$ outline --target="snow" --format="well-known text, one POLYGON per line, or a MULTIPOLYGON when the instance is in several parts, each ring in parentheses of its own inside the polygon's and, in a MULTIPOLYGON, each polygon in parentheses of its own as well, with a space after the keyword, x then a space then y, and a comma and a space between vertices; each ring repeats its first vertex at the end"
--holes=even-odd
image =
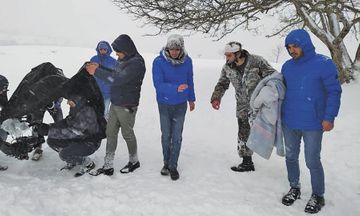
MULTIPOLYGON (((85 61, 95 54, 94 48, 97 42, 104 39, 111 41, 120 33, 127 33, 134 36, 138 48, 145 58, 147 69, 142 89, 140 102, 135 125, 141 167, 133 173, 125 175, 118 172, 128 161, 127 147, 120 135, 115 161, 115 174, 110 177, 85 175, 79 178, 73 178, 74 171, 58 171, 65 164, 59 158, 57 153, 44 144, 44 157, 38 162, 29 160, 22 161, 6 156, 0 152, 0 165, 8 165, 9 169, 0 173, 0 216, 67 216, 71 215, 86 216, 140 215, 175 216, 179 215, 200 216, 236 216, 240 215, 249 216, 290 216, 304 215, 304 207, 311 194, 309 173, 305 165, 303 153, 300 157, 302 190, 302 198, 289 208, 281 204, 281 197, 289 190, 284 159, 274 153, 268 161, 254 154, 256 171, 251 173, 234 173, 229 168, 241 162, 236 152, 237 124, 235 114, 235 99, 232 86, 223 98, 219 112, 212 109, 209 100, 220 73, 224 60, 193 59, 195 91, 197 99, 195 111, 187 113, 183 135, 183 144, 179 161, 180 180, 174 181, 160 175, 162 160, 159 119, 154 89, 151 77, 151 65, 156 53, 166 41, 165 37, 140 39, 139 31, 121 22, 125 19, 109 1, 87 0, 26 0, 3 0, 0 9, 0 74, 6 76, 10 83, 9 97, 25 75, 34 67, 44 62, 50 62, 64 70, 65 75, 69 77, 75 74, 85 61), (73 14, 78 12, 78 17, 74 19, 73 14)), ((333 131, 325 134, 322 153, 322 159, 326 177, 326 205, 318 215, 335 216, 341 215, 352 216, 360 215, 360 166, 359 162, 360 140, 357 126, 360 125, 360 100, 356 100, 360 87, 360 82, 343 85, 342 105, 333 131)), ((270 50, 268 41, 258 39, 254 37, 247 39, 245 32, 240 32, 241 36, 231 40, 241 40, 249 51, 262 55, 258 50, 270 50)), ((98 167, 102 166, 105 149, 105 139, 101 148, 91 156, 98 167)), ((200 49, 198 44, 189 45, 189 53, 194 57, 199 55, 194 53, 200 49)), ((208 53, 217 52, 215 48, 209 46, 202 50, 208 53)), ((69 112, 65 100, 62 105, 65 113, 69 112)), ((45 122, 51 122, 51 117, 46 113, 45 122)), ((273 64, 275 68, 280 69, 282 63, 273 64)), ((219 51, 227 41, 222 41, 219 51)), ((186 37, 186 46, 191 39, 186 37)), ((199 45, 203 40, 196 38, 199 45)))
MULTIPOLYGON (((236 173, 231 171, 229 167, 240 162, 236 152, 236 140, 237 126, 235 116, 234 92, 231 88, 224 97, 219 111, 212 110, 209 99, 220 72, 223 61, 194 59, 195 75, 194 80, 197 99, 195 111, 187 113, 183 137, 183 144, 179 161, 180 180, 174 182, 159 173, 162 166, 159 121, 154 89, 152 85, 151 72, 152 54, 144 54, 147 66, 135 128, 139 145, 139 155, 141 167, 133 173, 125 175, 118 171, 127 163, 128 157, 126 145, 120 135, 116 156, 114 177, 102 176, 95 177, 88 175, 78 178, 73 177, 74 171, 58 171, 65 164, 59 158, 56 152, 44 144, 44 157, 39 161, 22 161, 0 154, 0 164, 9 166, 8 170, 0 173, 0 215, 8 216, 17 215, 90 215, 226 215, 304 215, 303 209, 311 193, 309 174, 301 154, 302 198, 291 207, 287 207, 281 204, 281 197, 289 189, 286 176, 285 161, 274 153, 269 161, 254 155, 256 171, 251 173, 236 173)), ((357 108, 360 104, 360 100, 354 100, 360 90, 360 83, 343 86, 342 106, 333 131, 325 134, 322 155, 326 176, 326 205, 318 215, 360 215, 360 179, 358 157, 360 146, 358 131, 360 112, 357 108)), ((56 66, 63 69, 65 74, 69 77, 76 73, 80 66, 94 54, 94 50, 74 47, 20 46, 2 46, 0 72, 10 80, 10 96, 24 76, 32 68, 45 61, 50 61, 56 66)), ((91 156, 98 166, 102 166, 105 147, 105 139, 100 149, 91 156)), ((46 121, 51 123, 51 118, 47 114, 46 121)), ((67 114, 67 106, 64 101, 63 106, 67 114)))

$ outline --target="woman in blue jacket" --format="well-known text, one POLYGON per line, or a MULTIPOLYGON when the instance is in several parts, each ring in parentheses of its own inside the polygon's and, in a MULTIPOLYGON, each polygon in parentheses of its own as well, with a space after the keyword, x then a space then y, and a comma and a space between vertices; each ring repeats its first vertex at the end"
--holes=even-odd
POLYGON ((165 46, 161 51, 158 57, 154 58, 152 71, 153 77, 153 81, 156 91, 158 105, 160 117, 161 132, 162 134, 161 138, 163 153, 163 159, 164 165, 161 171, 162 175, 170 175, 172 180, 176 180, 179 178, 179 174, 177 170, 177 163, 180 152, 182 140, 182 134, 184 121, 187 108, 187 101, 191 112, 195 107, 195 99, 193 79, 193 71, 192 60, 187 54, 184 48, 184 38, 180 35, 170 35, 165 46))
MULTIPOLYGON (((106 41, 100 41, 96 47, 97 55, 93 56, 90 61, 98 64, 108 69, 114 69, 114 67, 116 63, 117 62, 115 58, 111 57, 110 54, 112 53, 112 49, 108 42, 106 41)), ((102 80, 99 78, 95 77, 96 80, 104 99, 105 110, 104 113, 105 118, 108 119, 108 115, 110 107, 111 91, 111 84, 102 80)))

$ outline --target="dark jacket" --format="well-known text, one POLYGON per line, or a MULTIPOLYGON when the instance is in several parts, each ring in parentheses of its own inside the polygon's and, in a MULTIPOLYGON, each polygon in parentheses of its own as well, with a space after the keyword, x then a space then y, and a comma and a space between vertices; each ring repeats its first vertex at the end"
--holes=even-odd
POLYGON ((112 44, 113 49, 118 52, 122 52, 126 55, 124 59, 118 61, 113 70, 114 71, 109 71, 99 68, 96 70, 95 77, 99 78, 111 84, 111 103, 118 106, 129 107, 133 107, 138 106, 139 103, 141 87, 145 72, 146 71, 145 64, 143 57, 138 53, 136 48, 133 42, 129 36, 125 35, 120 35, 112 44))
POLYGON ((288 128, 299 129, 316 130, 322 128, 322 121, 325 120, 333 122, 338 113, 340 105, 341 87, 338 79, 336 67, 334 63, 329 57, 316 53, 309 34, 304 29, 298 29, 289 33, 285 41, 285 45, 294 44, 301 48, 303 52, 303 56, 298 59, 291 59, 285 62, 282 68, 282 72, 287 87, 284 101, 282 107, 282 121, 288 128))
POLYGON ((49 129, 48 136, 48 142, 52 140, 52 139, 57 140, 87 140, 85 139, 102 140, 97 138, 97 136, 100 131, 100 127, 98 121, 98 117, 93 107, 88 104, 87 100, 79 96, 69 99, 74 101, 77 105, 75 107, 71 107, 69 114, 66 118, 58 122, 51 124, 49 129))
MULTIPOLYGON (((92 62, 97 63, 104 67, 109 69, 113 69, 117 62, 114 58, 110 56, 112 52, 112 49, 110 45, 107 41, 100 41, 96 47, 97 55, 93 56, 90 60, 92 62), (103 47, 107 49, 107 53, 105 55, 101 55, 100 52, 100 46, 101 48, 103 47)), ((105 99, 107 99, 111 97, 111 84, 100 79, 96 77, 95 78, 99 87, 104 98, 105 99)))

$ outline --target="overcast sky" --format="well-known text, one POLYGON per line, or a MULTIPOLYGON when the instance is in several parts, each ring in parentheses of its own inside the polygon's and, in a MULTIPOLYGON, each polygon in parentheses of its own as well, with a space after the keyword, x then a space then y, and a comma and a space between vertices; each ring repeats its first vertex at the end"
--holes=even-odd
MULTIPOLYGON (((120 34, 126 33, 132 37, 136 44, 140 52, 144 52, 157 53, 165 43, 167 35, 163 35, 152 37, 144 37, 143 35, 147 33, 156 32, 155 28, 147 27, 142 27, 141 21, 135 21, 131 19, 131 16, 121 11, 109 0, 2 0, 0 11, 0 45, 33 44, 87 47, 95 47, 99 40, 107 40, 111 42, 120 34)), ((270 20, 269 24, 265 23, 263 28, 259 29, 265 31, 260 35, 255 35, 240 29, 233 34, 226 37, 220 41, 215 42, 206 35, 200 34, 196 34, 185 38, 185 46, 191 57, 212 58, 223 58, 221 52, 225 44, 230 41, 235 40, 241 42, 244 48, 252 53, 261 55, 270 61, 274 61, 273 51, 279 44, 283 44, 283 38, 274 37, 269 39, 264 36, 270 32, 272 26, 276 21, 270 20)), ((317 51, 329 55, 325 46, 314 37, 312 37, 316 45, 317 51)), ((289 58, 284 48, 280 61, 281 62, 289 58)), ((351 57, 355 55, 355 46, 349 46, 351 57)), ((177 33, 184 34, 184 32, 179 31, 171 33, 177 33)))

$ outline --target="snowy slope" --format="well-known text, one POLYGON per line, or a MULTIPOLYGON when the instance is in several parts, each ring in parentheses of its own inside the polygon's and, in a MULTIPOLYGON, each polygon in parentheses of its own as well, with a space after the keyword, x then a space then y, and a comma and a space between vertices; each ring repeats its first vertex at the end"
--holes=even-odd
MULTIPOLYGON (((269 161, 254 155, 256 171, 251 173, 234 173, 228 168, 240 162, 236 152, 236 138, 237 126, 235 116, 235 103, 233 89, 229 89, 223 100, 220 111, 215 111, 210 107, 209 99, 219 75, 223 61, 205 60, 194 59, 195 75, 194 80, 197 99, 195 112, 187 113, 183 138, 183 144, 179 162, 180 179, 175 182, 168 177, 161 176, 159 172, 162 166, 159 121, 154 89, 151 78, 151 65, 154 55, 144 54, 147 66, 135 128, 139 145, 139 156, 142 167, 131 174, 123 175, 117 171, 128 161, 126 144, 120 137, 116 156, 115 165, 116 173, 113 177, 103 176, 94 177, 89 175, 78 178, 73 177, 74 171, 61 173, 58 169, 64 165, 55 152, 45 145, 44 156, 40 161, 20 161, 0 153, 0 164, 9 166, 8 170, 0 173, 0 216, 7 216, 46 216, 50 215, 59 216, 76 215, 80 216, 147 215, 167 216, 186 215, 192 216, 215 215, 230 216, 237 215, 252 216, 305 215, 303 210, 311 192, 309 175, 301 155, 302 198, 291 207, 287 207, 281 204, 281 197, 288 190, 288 186, 284 159, 273 154, 269 161)), ((333 131, 325 135, 322 155, 326 178, 326 205, 318 215, 335 216, 341 215, 354 216, 360 215, 360 167, 359 162, 360 140, 358 134, 358 128, 360 117, 358 94, 360 87, 359 83, 343 86, 342 106, 333 131)), ((10 95, 27 72, 42 62, 49 61, 63 70, 68 77, 76 73, 80 66, 94 54, 94 50, 74 47, 22 46, 0 46, 0 73, 10 80, 10 95)), ((102 165, 105 148, 105 141, 93 157, 98 167, 102 165)), ((49 123, 51 119, 46 115, 46 119, 49 123)))

